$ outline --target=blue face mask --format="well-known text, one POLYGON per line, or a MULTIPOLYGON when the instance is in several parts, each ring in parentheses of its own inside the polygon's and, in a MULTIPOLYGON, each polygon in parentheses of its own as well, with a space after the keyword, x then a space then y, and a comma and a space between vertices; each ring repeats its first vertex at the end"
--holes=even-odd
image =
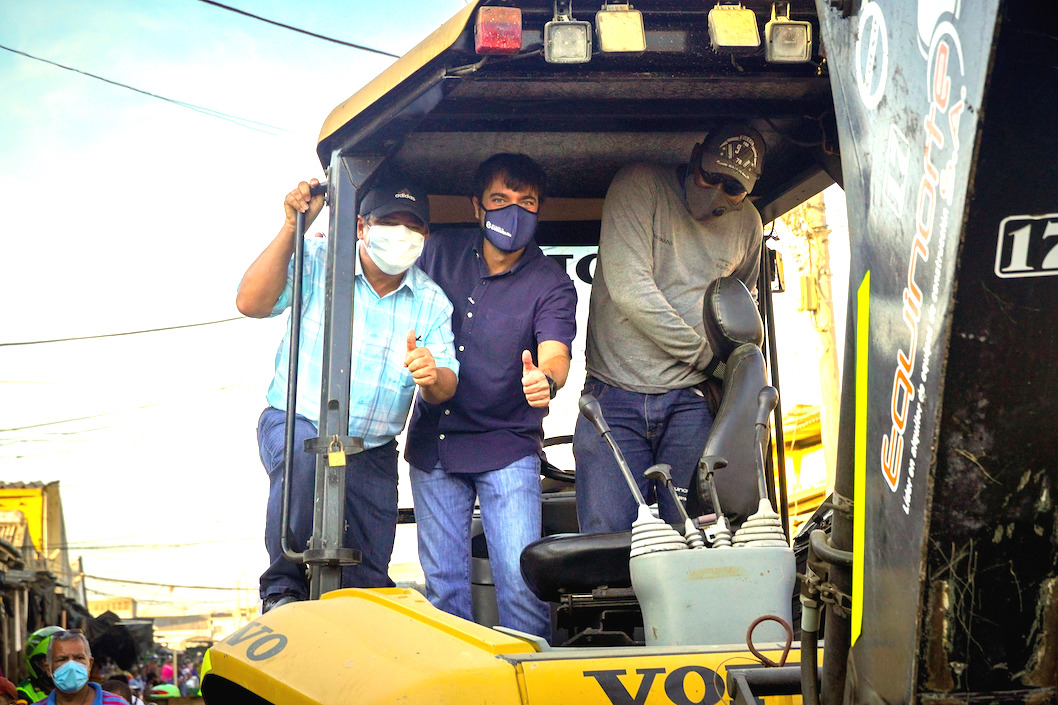
POLYGON ((82 663, 75 661, 68 661, 53 672, 52 678, 56 687, 64 693, 75 693, 85 686, 88 681, 89 676, 87 667, 82 663))
POLYGON ((500 250, 506 252, 515 252, 527 246, 532 240, 536 231, 538 219, 538 215, 516 204, 511 204, 494 210, 486 210, 483 231, 487 240, 500 250))

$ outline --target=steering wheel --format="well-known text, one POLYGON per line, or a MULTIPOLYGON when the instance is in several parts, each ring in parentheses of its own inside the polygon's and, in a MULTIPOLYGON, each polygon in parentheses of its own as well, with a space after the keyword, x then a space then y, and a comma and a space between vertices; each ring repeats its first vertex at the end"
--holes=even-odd
MULTIPOLYGON (((541 459, 540 474, 549 479, 574 485, 576 477, 575 471, 565 470, 559 468, 548 461, 546 455, 542 454, 541 459)), ((571 444, 573 440, 573 435, 564 435, 545 439, 543 443, 544 448, 560 445, 571 444)))

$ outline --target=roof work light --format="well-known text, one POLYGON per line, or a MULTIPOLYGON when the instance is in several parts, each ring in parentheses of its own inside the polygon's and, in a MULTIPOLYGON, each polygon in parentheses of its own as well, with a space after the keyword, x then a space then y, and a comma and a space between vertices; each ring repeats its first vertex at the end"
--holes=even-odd
POLYGON ((546 23, 544 29, 544 58, 549 63, 583 63, 591 60, 592 28, 590 23, 585 21, 577 21, 572 18, 571 0, 554 0, 554 19, 546 23))
POLYGON ((794 21, 789 18, 790 6, 788 2, 777 2, 772 5, 771 19, 765 26, 765 54, 767 62, 782 63, 801 63, 810 61, 812 56, 812 30, 811 23, 804 21, 794 21), (777 11, 778 6, 783 6, 782 10, 777 11))
POLYGON ((713 50, 733 54, 745 54, 754 52, 760 45, 760 37, 754 10, 745 8, 741 3, 733 4, 718 4, 708 12, 708 22, 709 34, 713 50))
POLYGON ((476 53, 483 55, 515 55, 521 50, 521 12, 520 8, 486 6, 479 8, 475 22, 474 36, 476 53))
POLYGON ((642 14, 628 3, 606 3, 596 15, 595 27, 598 50, 605 53, 628 52, 643 52, 646 48, 645 32, 642 14))

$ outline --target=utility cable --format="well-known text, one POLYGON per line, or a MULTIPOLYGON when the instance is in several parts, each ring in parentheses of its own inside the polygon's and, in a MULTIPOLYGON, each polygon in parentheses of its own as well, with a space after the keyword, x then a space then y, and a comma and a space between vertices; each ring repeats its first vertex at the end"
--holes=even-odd
POLYGON ((242 320, 247 320, 241 316, 197 323, 155 328, 124 332, 65 338, 43 340, 0 343, 0 347, 32 345, 106 338, 141 334, 198 327, 242 320))
MULTIPOLYGON (((0 428, 0 433, 20 431, 88 420, 127 413, 161 406, 169 402, 156 402, 152 403, 114 411, 104 412, 87 416, 70 418, 43 422, 18 427, 0 428)), ((44 435, 74 435, 113 428, 114 424, 91 429, 81 429, 77 431, 52 433, 44 431, 44 435)), ((217 391, 224 391, 241 386, 241 382, 198 391, 194 394, 209 393, 217 391)), ((38 440, 49 441, 54 439, 0 439, 0 445, 7 445, 38 440)), ((12 457, 10 456, 0 456, 0 459, 12 457)))
POLYGON ((276 132, 290 132, 287 129, 237 116, 183 101, 166 97, 79 69, 61 64, 57 62, 30 54, 26 52, 0 44, 0 49, 60 68, 77 73, 123 88, 210 116, 230 122, 240 126, 274 136, 276 132))
MULTIPOLYGON (((110 416, 162 406, 165 402, 156 402, 125 409, 100 413, 92 415, 44 422, 17 427, 5 428, 0 428, 0 433, 11 432, 75 422, 110 416)), ((242 382, 219 387, 200 390, 195 394, 206 392, 223 391, 241 386, 242 382)), ((98 429, 83 429, 79 431, 69 432, 70 435, 109 428, 113 426, 105 426, 98 429)), ((29 439, 16 439, 16 442, 23 442, 29 439)))
POLYGON ((345 41, 299 28, 253 14, 246 11, 211 0, 198 0, 212 6, 229 11, 276 26, 329 42, 376 54, 399 59, 401 56, 381 50, 345 41))
MULTIPOLYGON (((0 433, 19 431, 47 426, 62 424, 104 417, 122 413, 129 410, 124 410, 120 411, 113 411, 87 416, 45 422, 18 427, 6 428, 0 429, 0 433)), ((161 402, 134 407, 130 410, 140 410, 162 405, 161 402)))
POLYGON ((257 541, 260 537, 247 537, 245 538, 162 544, 123 544, 101 545, 97 543, 89 543, 49 544, 48 549, 53 550, 60 550, 64 549, 71 552, 96 551, 129 551, 175 549, 189 547, 197 547, 206 545, 227 544, 236 542, 257 541))
POLYGON ((84 574, 83 578, 97 581, 155 587, 161 587, 173 589, 190 589, 203 590, 256 592, 258 588, 247 587, 183 585, 168 583, 141 581, 120 579, 84 574))
MULTIPOLYGON (((203 600, 181 599, 173 599, 167 600, 142 597, 133 597, 137 605, 178 605, 182 606, 193 605, 201 609, 200 605, 222 605, 226 607, 231 603, 220 600, 203 600)), ((127 598, 131 596, 121 594, 106 592, 87 587, 86 589, 88 593, 106 598, 127 598)), ((128 624, 128 620, 123 620, 123 623, 128 624)))

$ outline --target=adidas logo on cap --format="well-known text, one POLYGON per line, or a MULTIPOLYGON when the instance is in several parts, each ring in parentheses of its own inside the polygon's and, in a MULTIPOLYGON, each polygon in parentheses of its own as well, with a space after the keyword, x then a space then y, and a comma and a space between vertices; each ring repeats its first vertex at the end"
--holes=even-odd
POLYGON ((403 189, 394 194, 394 198, 401 198, 416 202, 416 198, 410 193, 405 189, 403 189))

